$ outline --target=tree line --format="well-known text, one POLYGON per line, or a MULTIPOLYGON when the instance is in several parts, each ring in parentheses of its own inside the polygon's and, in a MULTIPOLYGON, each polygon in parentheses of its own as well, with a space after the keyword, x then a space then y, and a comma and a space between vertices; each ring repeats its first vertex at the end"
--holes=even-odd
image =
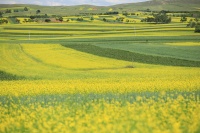
POLYGON ((170 23, 171 21, 171 17, 168 17, 166 13, 167 12, 160 12, 157 14, 153 14, 153 17, 148 17, 141 20, 141 22, 151 22, 164 24, 165 23, 170 23))

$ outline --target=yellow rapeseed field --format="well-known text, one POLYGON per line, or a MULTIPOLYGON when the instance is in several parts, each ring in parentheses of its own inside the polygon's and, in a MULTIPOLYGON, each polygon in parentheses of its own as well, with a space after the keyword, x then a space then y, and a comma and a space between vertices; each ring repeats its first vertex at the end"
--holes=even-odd
POLYGON ((92 100, 84 101, 86 99, 82 98, 80 104, 78 101, 70 102, 71 99, 66 96, 62 102, 56 100, 56 98, 50 100, 46 100, 46 102, 37 102, 38 99, 28 97, 26 100, 22 98, 11 97, 5 100, 9 103, 1 103, 0 109, 1 113, 0 132, 43 132, 47 133, 51 132, 55 133, 66 132, 76 132, 80 133, 87 132, 98 132, 102 133, 111 132, 137 132, 135 133, 144 132, 148 132, 159 133, 163 132, 168 133, 177 133, 188 132, 192 133, 199 132, 200 109, 199 98, 195 100, 192 95, 185 98, 182 96, 178 96, 176 100, 169 97, 165 98, 167 99, 165 102, 161 96, 157 101, 151 98, 147 99, 143 97, 136 97, 136 101, 132 103, 126 101, 126 99, 117 101, 118 100, 113 100, 109 102, 104 98, 96 100, 92 100))
MULTIPOLYGON (((19 80, 4 80, 0 81, 0 133, 19 133, 17 132, 32 133, 90 133, 96 132, 103 133, 114 133, 118 132, 133 133, 196 133, 200 132, 200 68, 196 67, 183 67, 146 64, 125 61, 102 57, 74 50, 63 46, 59 44, 49 44, 25 43, 28 42, 12 44, 4 42, 0 46, 0 70, 6 73, 24 77, 19 80)), ((178 43, 162 43, 167 45, 196 46, 199 44, 192 42, 178 43)), ((158 35, 159 33, 152 31, 152 33, 145 33, 151 35, 158 35)), ((129 36, 124 34, 117 34, 117 36, 129 36)), ((143 34, 142 29, 140 33, 135 35, 143 34)), ((18 32, 16 29, 10 32, 18 32)), ((165 29, 165 25, 163 25, 163 30, 165 29)), ((172 33, 164 33, 167 35, 172 33)), ((20 33, 24 32, 21 29, 20 33)))

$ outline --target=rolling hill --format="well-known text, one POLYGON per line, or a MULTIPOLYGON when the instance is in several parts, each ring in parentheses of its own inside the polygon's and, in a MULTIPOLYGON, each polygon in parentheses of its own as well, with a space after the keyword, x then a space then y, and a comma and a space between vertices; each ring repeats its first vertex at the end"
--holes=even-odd
POLYGON ((41 11, 40 15, 48 14, 49 15, 78 15, 81 13, 103 13, 111 11, 117 11, 121 13, 121 12, 125 11, 132 12, 140 10, 144 10, 149 9, 152 11, 168 10, 173 11, 200 11, 200 8, 197 6, 200 5, 200 0, 155 0, 151 0, 149 1, 136 3, 132 3, 122 4, 110 6, 101 6, 87 5, 67 6, 47 6, 31 5, 15 4, 11 5, 7 4, 0 4, 0 11, 4 13, 6 9, 11 9, 12 13, 7 13, 3 15, 4 17, 11 16, 20 16, 35 15, 37 10, 41 11), (23 9, 24 7, 28 7, 29 11, 24 11, 23 9), (17 8, 18 12, 14 12, 17 8))
POLYGON ((200 5, 200 0, 151 0, 149 1, 137 3, 132 3, 116 5, 112 6, 114 8, 123 9, 121 8, 128 10, 144 10, 149 9, 153 11, 167 10, 174 11, 189 11, 200 10, 197 5, 200 5))

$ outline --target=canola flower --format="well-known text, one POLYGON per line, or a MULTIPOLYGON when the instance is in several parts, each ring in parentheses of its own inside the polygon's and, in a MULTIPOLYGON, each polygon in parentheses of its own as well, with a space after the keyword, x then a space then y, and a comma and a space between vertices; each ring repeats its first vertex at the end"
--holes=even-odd
POLYGON ((146 82, 142 80, 137 81, 131 80, 119 80, 107 79, 103 80, 97 79, 88 79, 84 80, 83 79, 79 80, 33 80, 7 81, 1 81, 0 84, 1 88, 0 89, 1 93, 0 96, 10 95, 13 96, 39 95, 42 94, 74 94, 78 93, 82 94, 97 93, 95 94, 111 93, 115 93, 124 94, 134 92, 146 92, 144 91, 151 92, 174 91, 186 91, 184 92, 198 91, 199 89, 200 84, 198 79, 194 79, 189 82, 184 80, 182 81, 165 81, 161 80, 151 81, 146 81, 146 82))
POLYGON ((1 81, 0 84, 1 88, 0 105, 1 114, 0 119, 0 132, 50 132, 54 133, 67 132, 135 132, 163 132, 170 133, 187 132, 192 133, 199 132, 199 125, 200 115, 199 111, 200 107, 199 83, 197 78, 192 80, 181 78, 177 81, 169 77, 166 81, 155 78, 148 81, 145 78, 141 79, 133 79, 131 80, 114 78, 108 79, 93 79, 59 80, 30 80, 8 81, 1 81))
POLYGON ((29 97, 26 100, 22 98, 12 97, 8 97, 9 104, 1 103, 0 110, 1 110, 0 123, 0 132, 50 132, 54 133, 67 132, 78 132, 82 133, 87 132, 131 132, 157 132, 176 133, 187 132, 192 133, 199 132, 200 121, 200 103, 199 94, 197 99, 195 99, 193 93, 185 97, 180 94, 177 98, 173 98, 168 95, 165 100, 161 97, 154 101, 153 97, 149 98, 141 97, 135 97, 136 101, 132 102, 128 102, 126 98, 122 100, 113 99, 110 101, 106 98, 94 99, 90 99, 86 96, 82 96, 80 101, 75 102, 74 96, 69 97, 61 101, 58 100, 64 97, 60 95, 47 102, 41 102, 37 96, 37 98, 29 97), (38 102, 33 102, 33 100, 38 100, 38 102), (26 103, 23 101, 29 101, 26 103))

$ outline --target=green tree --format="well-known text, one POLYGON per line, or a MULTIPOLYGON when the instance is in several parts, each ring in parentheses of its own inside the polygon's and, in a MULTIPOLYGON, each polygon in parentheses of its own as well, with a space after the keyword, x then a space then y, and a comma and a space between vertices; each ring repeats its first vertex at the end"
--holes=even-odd
POLYGON ((26 7, 24 7, 24 11, 28 11, 28 8, 26 7))
POLYGON ((155 18, 152 17, 149 17, 142 19, 141 22, 155 22, 155 18))
POLYGON ((195 33, 200 33, 200 23, 197 23, 195 27, 195 33))
POLYGON ((127 11, 123 11, 122 13, 124 16, 128 16, 128 12, 127 11))
POLYGON ((0 19, 0 24, 3 24, 3 19, 0 19))
POLYGON ((0 13, 0 17, 3 17, 3 13, 1 11, 0 13))
POLYGON ((154 14, 154 22, 159 23, 170 23, 171 21, 171 17, 168 17, 166 13, 162 11, 163 12, 157 13, 159 14, 154 14))
POLYGON ((200 20, 197 18, 193 19, 197 22, 200 20))
POLYGON ((49 19, 45 19, 45 22, 51 22, 51 20, 49 19))
POLYGON ((41 13, 41 11, 39 10, 37 10, 36 13, 37 14, 41 13))
POLYGON ((194 28, 196 26, 196 22, 192 21, 190 21, 187 25, 187 27, 194 28))
POLYGON ((187 21, 187 19, 185 15, 183 16, 182 16, 180 21, 183 22, 187 21))
POLYGON ((59 17, 58 20, 61 22, 63 22, 63 17, 59 17))
POLYGON ((20 20, 18 19, 15 20, 17 21, 15 22, 20 23, 20 20))
POLYGON ((124 17, 120 17, 115 19, 118 21, 119 21, 123 22, 125 18, 124 17))
POLYGON ((6 9, 5 13, 11 13, 11 9, 6 9))
POLYGON ((30 19, 35 19, 37 17, 33 16, 30 16, 30 19))
POLYGON ((77 18, 77 21, 83 21, 83 18, 77 18))
POLYGON ((165 11, 161 11, 161 12, 157 14, 153 14, 154 17, 148 17, 141 20, 141 22, 152 22, 164 24, 165 23, 170 23, 171 21, 171 17, 168 17, 165 11))
POLYGON ((94 17, 91 17, 90 20, 93 21, 94 19, 94 17))
POLYGON ((19 10, 18 9, 14 9, 14 12, 19 12, 19 10))
POLYGON ((28 22, 27 18, 26 20, 25 18, 23 22, 25 23, 28 22))
POLYGON ((196 18, 194 19, 190 19, 189 24, 188 22, 187 27, 194 28, 195 28, 196 25, 198 25, 198 19, 196 18))
POLYGON ((0 24, 2 24, 6 23, 7 25, 8 21, 9 20, 4 19, 0 19, 0 24))
POLYGON ((146 8, 146 12, 150 12, 152 11, 148 8, 147 10, 146 8))

